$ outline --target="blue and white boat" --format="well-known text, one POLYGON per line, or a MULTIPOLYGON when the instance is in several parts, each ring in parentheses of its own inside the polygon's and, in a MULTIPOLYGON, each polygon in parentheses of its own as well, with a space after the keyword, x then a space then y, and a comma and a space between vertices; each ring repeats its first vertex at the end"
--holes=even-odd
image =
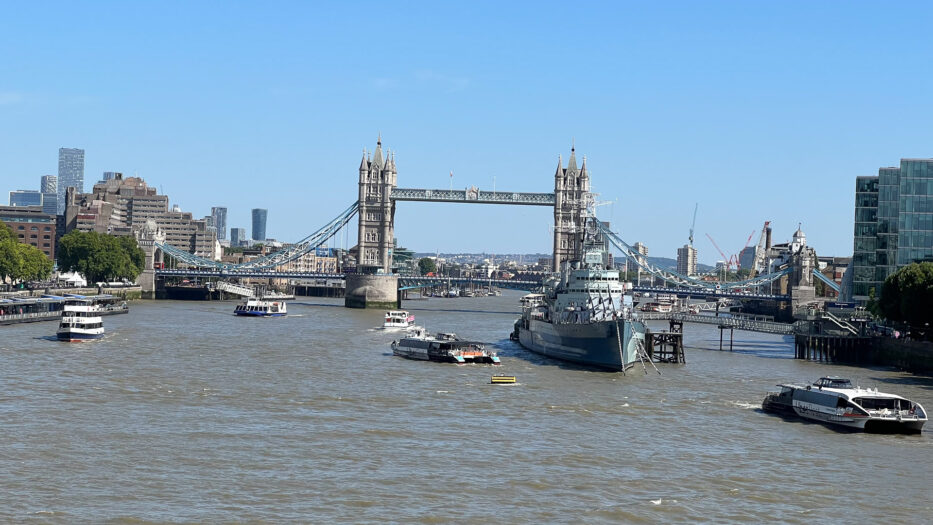
POLYGON ((101 316, 101 307, 90 299, 78 298, 69 298, 64 303, 61 321, 56 335, 60 341, 76 342, 100 338, 105 334, 101 316))
POLYGON ((279 317, 288 315, 285 301, 250 298, 244 303, 237 305, 234 312, 236 316, 269 317, 279 317))

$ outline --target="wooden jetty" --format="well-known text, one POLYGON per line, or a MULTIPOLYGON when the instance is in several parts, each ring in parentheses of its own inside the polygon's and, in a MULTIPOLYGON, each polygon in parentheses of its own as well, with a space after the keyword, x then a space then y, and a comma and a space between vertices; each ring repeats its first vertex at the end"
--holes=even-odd
POLYGON ((683 345, 683 323, 679 321, 671 320, 669 331, 663 332, 657 332, 647 331, 646 336, 646 352, 651 359, 658 362, 673 363, 686 363, 683 345))
POLYGON ((872 362, 871 355, 871 338, 846 335, 798 334, 795 337, 795 357, 799 359, 813 360, 827 362, 840 362, 856 364, 872 362))

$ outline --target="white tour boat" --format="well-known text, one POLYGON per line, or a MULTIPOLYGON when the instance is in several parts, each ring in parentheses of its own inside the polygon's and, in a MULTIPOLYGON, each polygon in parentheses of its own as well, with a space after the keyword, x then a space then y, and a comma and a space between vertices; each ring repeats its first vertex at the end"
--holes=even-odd
POLYGON ((239 316, 268 317, 272 317, 287 316, 287 310, 285 301, 250 298, 246 302, 236 306, 234 313, 239 316))
POLYGON ((400 311, 388 311, 387 310, 383 326, 383 330, 394 330, 407 329, 415 325, 415 316, 406 311, 402 310, 400 311))
POLYGON ((75 298, 66 300, 63 306, 62 318, 56 335, 59 340, 64 341, 75 342, 99 338, 105 334, 101 316, 101 307, 88 299, 79 299, 75 298))
POLYGON ((767 395, 762 404, 764 411, 793 415, 821 422, 870 432, 919 433, 927 419, 927 415, 920 404, 894 394, 880 392, 876 389, 853 386, 849 379, 834 377, 823 377, 811 385, 804 386, 788 384, 777 385, 782 389, 767 395))

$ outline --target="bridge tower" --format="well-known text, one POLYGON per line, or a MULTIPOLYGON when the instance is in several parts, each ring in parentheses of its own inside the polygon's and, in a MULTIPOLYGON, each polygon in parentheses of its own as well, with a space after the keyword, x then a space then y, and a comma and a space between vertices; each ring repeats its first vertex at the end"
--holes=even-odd
POLYGON ((370 160, 365 151, 359 168, 359 187, 358 242, 357 263, 361 273, 377 273, 380 269, 385 273, 391 273, 395 204, 390 198, 391 192, 397 185, 397 174, 394 155, 388 154, 384 157, 382 149, 380 136, 377 140, 377 146, 370 160))
POLYGON ((590 180, 587 172, 585 155, 581 166, 578 170, 575 154, 575 148, 572 144, 570 157, 566 169, 562 165, 562 161, 560 157, 555 175, 554 236, 552 271, 556 272, 561 270, 561 266, 565 261, 578 260, 582 257, 582 250, 584 226, 584 214, 590 189, 590 180))

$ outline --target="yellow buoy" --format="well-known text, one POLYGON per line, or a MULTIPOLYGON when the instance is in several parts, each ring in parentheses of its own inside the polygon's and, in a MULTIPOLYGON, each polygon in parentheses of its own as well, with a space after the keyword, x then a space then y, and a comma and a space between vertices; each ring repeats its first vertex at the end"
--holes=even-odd
POLYGON ((516 383, 516 376, 495 375, 491 377, 491 384, 511 384, 516 383))

